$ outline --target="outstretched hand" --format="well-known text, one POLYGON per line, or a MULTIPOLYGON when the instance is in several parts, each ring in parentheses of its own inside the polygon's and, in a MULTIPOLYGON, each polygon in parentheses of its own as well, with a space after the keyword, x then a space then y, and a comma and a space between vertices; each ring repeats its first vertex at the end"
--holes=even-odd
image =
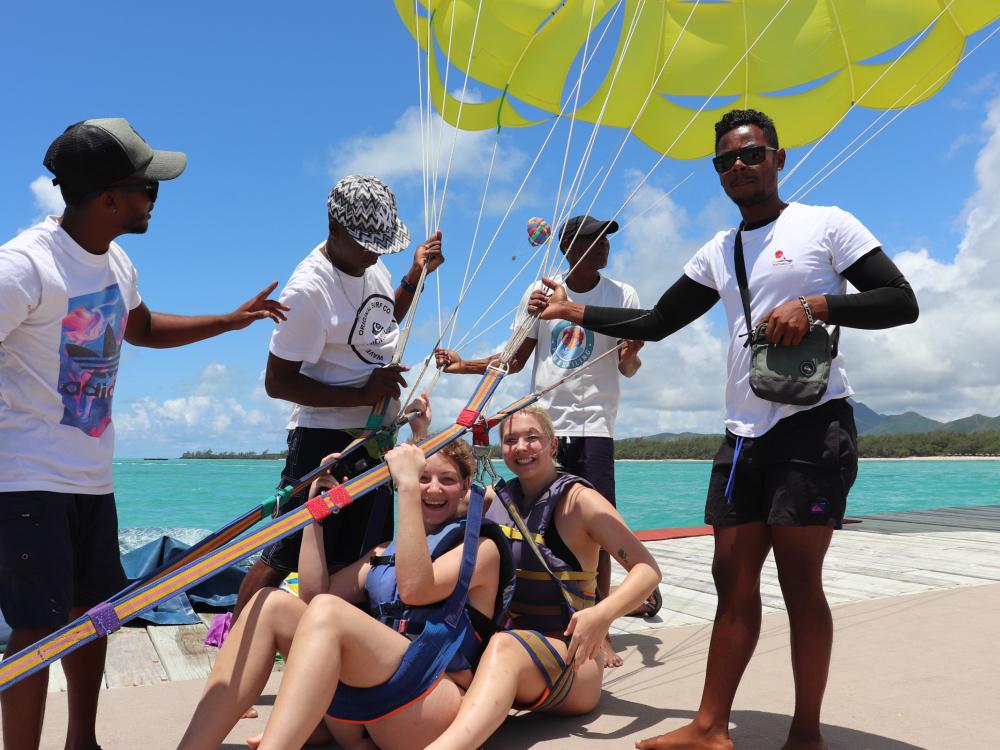
POLYGON ((542 283, 552 291, 539 290, 533 291, 526 306, 529 314, 536 315, 541 320, 560 319, 560 305, 569 300, 564 287, 548 277, 543 277, 542 283))
POLYGON ((275 281, 258 294, 239 307, 227 316, 229 327, 233 330, 240 330, 245 328, 255 321, 267 318, 272 319, 276 324, 287 319, 283 313, 291 309, 275 300, 268 299, 269 295, 277 288, 279 282, 275 281))
POLYGON ((463 361, 456 351, 448 349, 439 348, 434 350, 434 354, 436 367, 450 374, 460 374, 463 361))

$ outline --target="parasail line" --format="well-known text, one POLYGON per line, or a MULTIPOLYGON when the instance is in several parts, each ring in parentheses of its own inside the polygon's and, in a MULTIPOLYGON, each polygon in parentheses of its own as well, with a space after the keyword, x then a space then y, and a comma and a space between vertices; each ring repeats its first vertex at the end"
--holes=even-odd
MULTIPOLYGON (((865 98, 872 90, 906 55, 916 44, 923 40, 930 29, 951 6, 954 0, 948 0, 947 5, 925 26, 923 30, 913 37, 908 45, 859 97, 854 97, 854 82, 853 75, 850 76, 852 96, 852 101, 850 106, 830 128, 822 135, 784 176, 779 183, 779 188, 783 186, 801 167, 827 138, 865 98)), ((847 54, 846 43, 835 8, 835 4, 831 3, 841 36, 842 44, 845 50, 846 68, 850 72, 851 61, 847 54)))
MULTIPOLYGON (((860 151, 872 140, 880 134, 916 103, 915 101, 905 106, 893 115, 893 117, 826 173, 802 193, 802 188, 791 198, 796 200, 805 197, 860 151)), ((937 78, 920 93, 916 99, 920 99, 928 92, 937 86, 941 81, 945 79, 966 59, 1000 31, 999 23, 990 33, 946 71, 937 78)), ((901 100, 910 90, 909 88, 897 101, 901 100)), ((829 162, 821 169, 829 166, 829 162)))

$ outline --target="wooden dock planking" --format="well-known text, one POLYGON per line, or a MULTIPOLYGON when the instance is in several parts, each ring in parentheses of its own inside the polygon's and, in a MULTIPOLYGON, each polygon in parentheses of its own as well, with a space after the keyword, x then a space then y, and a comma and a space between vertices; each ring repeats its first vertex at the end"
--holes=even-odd
MULTIPOLYGON (((918 511, 867 517, 835 534, 828 556, 824 579, 829 601, 834 604, 1000 581, 1000 505, 918 511)), ((105 683, 110 687, 202 678, 209 672, 218 650, 201 644, 214 615, 201 613, 201 625, 125 628, 110 637, 105 683)), ((656 618, 622 618, 615 622, 611 632, 618 634, 661 627, 713 622, 717 600, 711 573, 714 541, 710 535, 645 543, 665 574, 660 588, 665 604, 656 618)), ((773 555, 768 556, 761 575, 761 593, 765 612, 781 611, 783 605, 773 555)), ((65 690, 65 678, 57 663, 50 671, 49 690, 65 690)), ((624 577, 624 571, 614 562, 612 582, 617 583, 624 577)), ((283 664, 277 661, 275 671, 281 671, 283 664)))
POLYGON ((108 688, 155 684, 170 681, 145 628, 126 627, 111 634, 109 638, 105 670, 105 680, 108 688))
POLYGON ((205 678, 209 675, 217 653, 217 649, 205 646, 203 642, 207 631, 206 626, 202 623, 189 625, 150 627, 147 632, 169 680, 175 681, 205 678))

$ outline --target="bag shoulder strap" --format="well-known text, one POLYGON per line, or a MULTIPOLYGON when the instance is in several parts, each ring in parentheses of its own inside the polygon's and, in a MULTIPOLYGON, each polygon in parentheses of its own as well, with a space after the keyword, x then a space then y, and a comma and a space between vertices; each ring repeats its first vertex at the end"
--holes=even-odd
POLYGON ((740 292, 745 316, 747 341, 744 345, 750 345, 752 338, 752 328, 749 290, 741 237, 745 222, 741 222, 737 230, 734 245, 734 268, 740 292))

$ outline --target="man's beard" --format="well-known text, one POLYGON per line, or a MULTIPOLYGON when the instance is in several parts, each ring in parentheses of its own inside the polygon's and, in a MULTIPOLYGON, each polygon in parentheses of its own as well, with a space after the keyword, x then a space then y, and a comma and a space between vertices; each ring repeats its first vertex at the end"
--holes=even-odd
POLYGON ((737 206, 743 208, 755 206, 765 202, 768 200, 769 196, 766 190, 762 189, 754 193, 737 198, 730 196, 731 198, 737 206))

